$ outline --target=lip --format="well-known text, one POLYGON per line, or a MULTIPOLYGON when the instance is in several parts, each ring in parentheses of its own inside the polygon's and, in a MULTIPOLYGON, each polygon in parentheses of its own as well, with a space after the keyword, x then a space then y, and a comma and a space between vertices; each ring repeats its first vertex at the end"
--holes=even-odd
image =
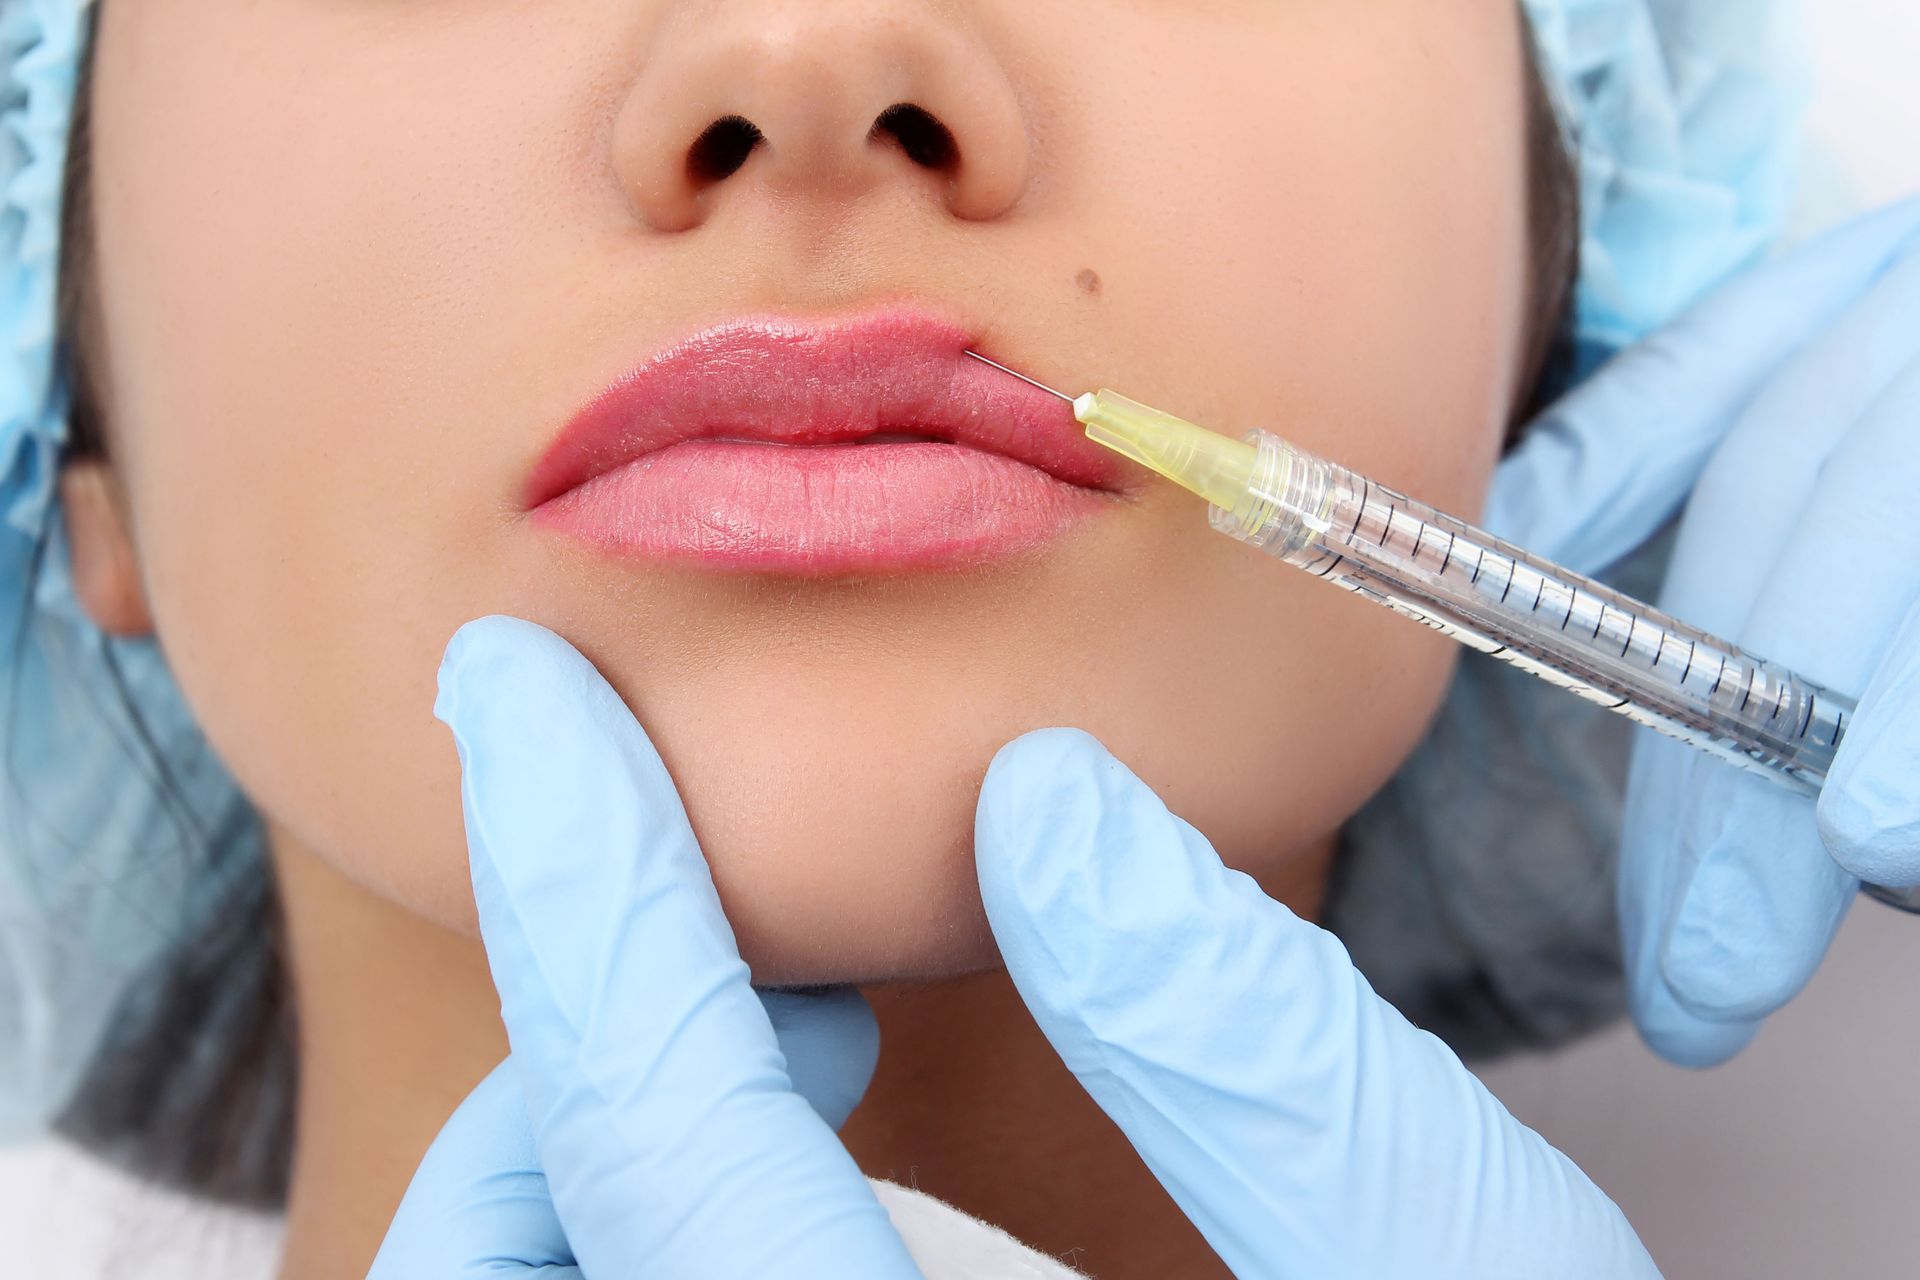
POLYGON ((825 321, 763 315, 731 321, 688 336, 620 377, 572 417, 533 468, 523 497, 536 522, 616 554, 757 571, 828 573, 975 563, 1035 548, 1107 505, 1121 487, 1121 460, 1086 439, 1061 401, 962 355, 974 342, 966 327, 902 307, 825 321))

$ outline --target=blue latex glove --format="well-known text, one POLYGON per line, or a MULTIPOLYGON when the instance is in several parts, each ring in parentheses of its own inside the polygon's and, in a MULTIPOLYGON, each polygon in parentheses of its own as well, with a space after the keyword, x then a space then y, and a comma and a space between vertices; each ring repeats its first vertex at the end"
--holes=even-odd
MULTIPOLYGON (((513 1054, 458 1110, 422 1163, 372 1273, 376 1278, 495 1274, 908 1277, 920 1274, 829 1126, 792 1092, 771 1027, 755 998, 670 779, 626 707, 584 659, 555 635, 525 622, 493 617, 466 626, 448 649, 438 709, 458 740, 476 899, 513 1054)), ((1374 997, 1334 939, 1266 897, 1083 733, 1055 729, 1025 736, 997 756, 981 792, 975 841, 986 907, 1017 985, 1054 1045, 1240 1276, 1648 1276, 1654 1271, 1619 1212, 1565 1159, 1512 1119, 1443 1047, 1374 997)))
POLYGON ((1569 1160, 1511 1117, 1438 1039, 1415 1028, 1373 993, 1336 939, 1267 896, 1250 877, 1225 867, 1207 841, 1087 734, 1058 728, 1025 735, 999 752, 983 785, 976 823, 976 858, 988 916, 1015 984, 1053 1046, 1239 1278, 1541 1277, 1606 1280, 1658 1274, 1624 1217, 1569 1160))
POLYGON ((1750 1041, 1762 1018, 1794 996, 1813 974, 1864 878, 1903 888, 1920 881, 1920 522, 1912 514, 1920 480, 1920 201, 1908 201, 1837 230, 1723 289, 1675 325, 1624 355, 1548 414, 1500 472, 1486 523, 1544 555, 1590 573, 1613 561, 1687 505, 1661 605, 1677 616, 1862 700, 1818 804, 1649 732, 1636 743, 1625 818, 1619 897, 1632 1012, 1647 1042, 1670 1060, 1700 1066, 1726 1059, 1750 1041))
POLYGON ((878 1050, 870 1013, 855 994, 757 998, 669 775, 626 706, 585 659, 549 630, 496 616, 462 627, 444 655, 436 713, 452 727, 462 762, 462 790, 476 903, 512 1053, 455 1112, 421 1164, 370 1273, 377 1280, 427 1280, 463 1276, 909 1276, 918 1274, 869 1185, 832 1133, 863 1092, 878 1050))

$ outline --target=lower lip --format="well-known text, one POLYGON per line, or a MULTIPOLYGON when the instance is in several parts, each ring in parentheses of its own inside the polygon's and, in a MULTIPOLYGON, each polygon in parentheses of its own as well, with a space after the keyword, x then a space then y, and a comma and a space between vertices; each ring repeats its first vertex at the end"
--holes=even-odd
POLYGON ((1102 495, 1007 457, 947 442, 793 445, 697 440, 662 448, 555 497, 534 510, 535 521, 618 554, 749 571, 812 574, 967 566, 1041 547, 1105 504, 1102 495))

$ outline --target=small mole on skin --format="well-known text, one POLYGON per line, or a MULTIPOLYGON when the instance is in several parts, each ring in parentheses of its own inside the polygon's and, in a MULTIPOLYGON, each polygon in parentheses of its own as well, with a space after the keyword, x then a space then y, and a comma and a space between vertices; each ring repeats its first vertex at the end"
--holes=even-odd
POLYGON ((1099 295, 1102 287, 1100 278, 1096 272, 1090 268, 1085 268, 1080 271, 1075 278, 1075 282, 1082 291, 1090 295, 1099 295))

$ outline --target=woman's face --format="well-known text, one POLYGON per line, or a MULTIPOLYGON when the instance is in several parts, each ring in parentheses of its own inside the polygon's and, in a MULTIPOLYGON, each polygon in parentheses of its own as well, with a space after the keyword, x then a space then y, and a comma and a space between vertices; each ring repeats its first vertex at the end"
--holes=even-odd
MULTIPOLYGON (((435 920, 471 927, 455 750, 431 712, 441 649, 467 619, 502 612, 541 622, 575 643, 623 694, 673 770, 747 956, 761 981, 814 981, 950 971, 992 960, 970 861, 973 805, 989 757, 1022 730, 1065 723, 1093 731, 1239 866, 1277 884, 1391 773, 1422 730, 1450 669, 1444 640, 1209 532, 1199 502, 1141 474, 1078 485, 1015 460, 923 442, 687 444, 640 462, 573 523, 530 510, 549 449, 579 410, 644 359, 745 316, 824 326, 818 380, 790 362, 767 391, 693 360, 670 389, 669 435, 808 432, 894 375, 892 346, 832 337, 836 325, 905 315, 913 396, 935 395, 964 342, 1073 392, 1105 385, 1235 434, 1259 425, 1469 517, 1477 511, 1517 381, 1526 279, 1521 37, 1512 5, 1401 1, 703 0, 175 1, 105 5, 93 103, 101 355, 112 458, 152 619, 191 706, 277 834, 435 920), (725 131, 695 143, 725 116, 748 119, 762 138, 736 169, 725 131)), ((944 436, 973 396, 967 374, 938 422, 873 421, 881 432, 944 436)), ((758 360, 770 339, 750 333, 720 363, 758 360)), ((1075 448, 1064 405, 1040 451, 1075 448)))

